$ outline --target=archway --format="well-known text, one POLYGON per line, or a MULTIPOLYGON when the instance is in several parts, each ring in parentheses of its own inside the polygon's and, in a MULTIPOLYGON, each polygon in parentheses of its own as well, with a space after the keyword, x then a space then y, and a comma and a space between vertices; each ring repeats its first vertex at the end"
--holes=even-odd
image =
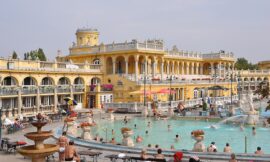
POLYGON ((135 57, 131 55, 131 56, 128 57, 128 74, 135 74, 135 57))
POLYGON ((26 77, 23 81, 22 85, 25 86, 30 86, 37 85, 37 84, 36 80, 32 77, 26 77))
POLYGON ((59 85, 70 85, 70 81, 67 77, 63 77, 59 79, 58 84, 59 85))
POLYGON ((18 85, 18 83, 17 79, 11 76, 7 76, 9 77, 5 77, 2 82, 1 84, 5 86, 14 86, 18 85))
POLYGON ((94 85, 102 83, 101 82, 100 78, 96 77, 95 77, 91 79, 91 85, 94 85))
POLYGON ((77 85, 83 85, 84 83, 84 82, 83 78, 79 77, 77 77, 76 79, 75 77, 74 84, 77 85))
POLYGON ((115 65, 116 69, 116 73, 118 74, 122 74, 125 73, 125 58, 122 56, 118 56, 116 59, 116 67, 115 65))
POLYGON ((50 77, 46 77, 42 79, 41 84, 42 85, 54 85, 54 82, 52 78, 50 77))
POLYGON ((106 73, 108 74, 112 74, 113 72, 113 64, 112 57, 108 57, 106 60, 106 73))

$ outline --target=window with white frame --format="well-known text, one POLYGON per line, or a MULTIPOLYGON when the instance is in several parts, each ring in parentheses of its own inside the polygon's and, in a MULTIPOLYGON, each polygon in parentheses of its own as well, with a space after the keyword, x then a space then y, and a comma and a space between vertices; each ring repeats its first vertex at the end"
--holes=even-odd
POLYGON ((24 97, 23 100, 23 107, 34 107, 36 103, 36 97, 24 97))
POLYGON ((53 96, 42 96, 41 99, 41 105, 48 106, 49 105, 53 105, 53 96))

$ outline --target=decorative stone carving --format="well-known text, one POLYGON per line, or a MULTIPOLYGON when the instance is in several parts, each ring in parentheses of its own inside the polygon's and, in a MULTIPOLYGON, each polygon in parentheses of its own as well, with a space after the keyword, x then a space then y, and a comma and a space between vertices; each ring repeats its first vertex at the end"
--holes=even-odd
POLYGON ((132 134, 133 136, 133 131, 131 129, 127 128, 122 128, 121 131, 123 136, 122 143, 124 146, 128 146, 133 147, 134 145, 134 143, 131 137, 132 134))
POLYGON ((91 140, 92 139, 91 136, 90 131, 91 133, 91 127, 89 126, 85 126, 81 127, 82 129, 82 131, 81 138, 85 140, 91 140))
POLYGON ((192 131, 191 134, 193 139, 196 140, 196 143, 195 143, 192 151, 199 152, 205 152, 206 150, 206 148, 203 142, 204 138, 204 131, 200 130, 194 130, 196 131, 192 131))
POLYGON ((74 136, 78 135, 77 134, 76 122, 73 120, 74 121, 69 121, 65 122, 67 123, 67 134, 74 136))

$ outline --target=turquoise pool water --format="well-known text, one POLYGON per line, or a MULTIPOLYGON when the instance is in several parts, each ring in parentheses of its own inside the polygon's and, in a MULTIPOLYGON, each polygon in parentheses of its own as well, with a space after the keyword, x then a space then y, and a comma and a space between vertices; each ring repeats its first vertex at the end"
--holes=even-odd
POLYGON ((251 127, 245 127, 244 131, 240 131, 239 126, 229 125, 222 125, 217 129, 213 129, 209 126, 216 123, 201 121, 171 120, 154 120, 150 118, 133 118, 126 124, 121 120, 114 121, 102 120, 98 121, 98 125, 92 128, 92 132, 93 138, 97 133, 106 140, 110 141, 113 136, 119 144, 122 140, 121 129, 123 127, 128 127, 133 129, 134 133, 133 137, 135 145, 141 147, 146 147, 149 143, 153 147, 157 144, 162 148, 169 149, 172 144, 177 149, 182 149, 191 150, 195 141, 191 138, 190 134, 192 130, 201 129, 205 131, 205 138, 204 142, 207 147, 212 141, 216 142, 217 147, 219 152, 222 151, 227 141, 231 146, 234 152, 239 153, 243 153, 245 150, 244 137, 247 136, 247 152, 252 153, 256 150, 257 146, 260 146, 264 152, 270 154, 270 128, 265 128, 257 127, 256 130, 257 134, 254 136, 252 133, 251 127), (139 144, 135 143, 135 138, 138 134, 143 137, 143 142, 139 144), (177 142, 175 142, 175 134, 179 134, 181 139, 177 142), (148 127, 148 122, 150 122, 152 126, 148 127), (170 125, 172 129, 168 130, 168 125, 170 125), (134 124, 136 124, 138 128, 134 128, 134 124), (149 131, 148 135, 146 135, 145 131, 149 131), (112 129, 114 130, 114 134, 112 134, 112 129))

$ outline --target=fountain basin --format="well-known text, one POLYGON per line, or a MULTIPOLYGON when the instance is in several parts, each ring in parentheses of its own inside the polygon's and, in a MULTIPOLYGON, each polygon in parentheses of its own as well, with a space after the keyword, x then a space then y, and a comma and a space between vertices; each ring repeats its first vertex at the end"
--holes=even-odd
POLYGON ((30 123, 35 127, 40 128, 47 124, 47 121, 38 121, 30 123))
POLYGON ((44 158, 45 157, 50 155, 59 150, 59 146, 54 144, 44 144, 44 149, 40 150, 36 150, 35 145, 33 145, 22 147, 18 149, 18 152, 24 156, 29 157, 36 159, 44 158))
POLYGON ((53 132, 51 131, 41 131, 40 133, 34 132, 26 133, 25 136, 26 137, 29 139, 33 140, 34 141, 42 141, 46 140, 46 139, 51 137, 53 134, 53 132))

